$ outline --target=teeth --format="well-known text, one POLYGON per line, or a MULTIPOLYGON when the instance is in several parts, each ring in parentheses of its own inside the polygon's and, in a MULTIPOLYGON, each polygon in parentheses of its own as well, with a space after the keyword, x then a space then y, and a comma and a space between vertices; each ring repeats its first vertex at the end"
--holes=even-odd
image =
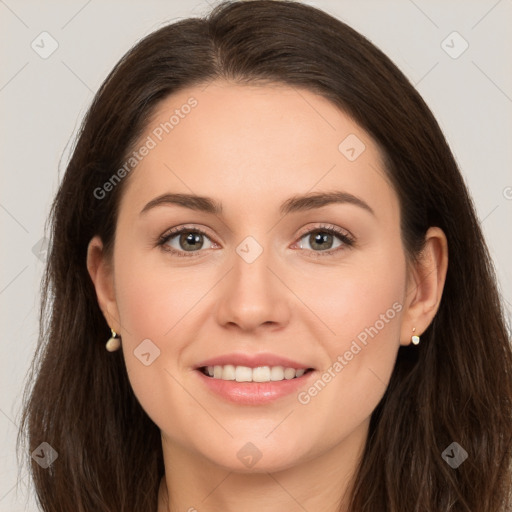
POLYGON ((252 381, 255 382, 266 382, 270 381, 270 377, 271 373, 269 367, 265 366, 266 367, 258 367, 253 369, 251 373, 252 373, 252 381))
POLYGON ((272 366, 274 367, 265 366, 254 368, 244 366, 224 365, 206 366, 206 374, 216 379, 241 382, 264 382, 288 380, 304 375, 306 369, 287 368, 282 366, 272 366))
POLYGON ((281 365, 276 367, 272 367, 270 371, 270 380, 273 381, 280 381, 284 379, 284 369, 281 365))
POLYGON ((223 367, 221 366, 217 366, 217 368, 221 370, 221 376, 217 378, 222 378, 225 380, 235 380, 236 376, 235 366, 231 365, 227 365, 223 367))

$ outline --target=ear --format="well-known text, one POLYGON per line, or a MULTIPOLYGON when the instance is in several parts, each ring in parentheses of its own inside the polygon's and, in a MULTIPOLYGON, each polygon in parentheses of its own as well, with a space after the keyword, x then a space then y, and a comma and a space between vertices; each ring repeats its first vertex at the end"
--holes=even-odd
POLYGON ((87 268, 94 285, 99 305, 108 324, 115 332, 120 333, 121 328, 115 294, 114 286, 113 269, 111 263, 106 256, 103 247, 103 243, 100 237, 96 236, 89 242, 87 253, 87 268))
POLYGON ((430 227, 425 236, 425 245, 416 263, 412 264, 408 274, 404 313, 402 323, 400 343, 404 345, 410 345, 412 335, 420 336, 427 329, 434 317, 439 307, 445 282, 448 265, 448 246, 446 236, 439 227, 430 227))

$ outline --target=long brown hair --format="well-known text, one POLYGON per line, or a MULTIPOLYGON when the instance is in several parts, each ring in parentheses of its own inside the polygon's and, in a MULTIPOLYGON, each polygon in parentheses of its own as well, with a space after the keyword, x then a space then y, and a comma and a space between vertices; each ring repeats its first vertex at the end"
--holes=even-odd
POLYGON ((99 234, 107 248, 113 245, 118 205, 127 177, 100 200, 96 193, 121 166, 160 101, 175 91, 221 78, 238 83, 269 81, 307 89, 325 97, 356 120, 373 137, 385 156, 386 170, 400 200, 402 240, 409 259, 418 254, 429 226, 439 226, 447 236, 450 257, 440 309, 417 347, 401 347, 387 391, 371 417, 369 436, 353 485, 351 512, 502 512, 511 507, 512 413, 512 353, 493 268, 474 208, 451 151, 433 115, 409 81, 381 51, 346 24, 311 6, 289 1, 251 0, 220 4, 205 18, 185 19, 166 26, 145 37, 122 58, 99 89, 81 127, 75 147, 52 208, 49 257, 43 284, 40 338, 27 385, 19 442, 24 460, 29 460, 38 499, 44 512, 89 511, 156 512, 158 486, 164 471, 159 428, 146 415, 131 389, 122 355, 104 351, 109 332, 86 268, 86 249, 92 237, 99 234), (58 451, 58 459, 46 470, 27 456, 44 441, 58 451), (455 441, 468 453, 468 459, 455 470, 442 459, 442 451, 455 441))

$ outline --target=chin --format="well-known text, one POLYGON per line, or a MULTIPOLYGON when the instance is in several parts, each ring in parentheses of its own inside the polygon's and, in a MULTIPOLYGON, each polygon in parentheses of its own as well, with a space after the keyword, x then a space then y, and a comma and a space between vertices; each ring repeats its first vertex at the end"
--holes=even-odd
POLYGON ((204 456, 210 460, 212 464, 219 466, 228 471, 232 472, 246 474, 255 473, 272 473, 286 470, 300 463, 301 459, 300 455, 290 445, 289 450, 282 446, 274 446, 269 444, 267 439, 266 446, 258 446, 258 442, 247 441, 243 442, 231 441, 228 445, 222 444, 223 451, 220 453, 203 453, 204 456))

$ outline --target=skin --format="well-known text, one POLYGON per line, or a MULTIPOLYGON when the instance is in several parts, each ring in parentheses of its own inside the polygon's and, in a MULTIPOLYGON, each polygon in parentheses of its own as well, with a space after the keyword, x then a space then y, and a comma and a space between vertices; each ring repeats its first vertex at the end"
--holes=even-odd
MULTIPOLYGON (((387 388, 399 346, 410 344, 412 334, 421 335, 432 321, 440 302, 447 266, 447 242, 440 228, 428 229, 425 249, 418 264, 408 264, 400 234, 400 212, 397 194, 386 179, 378 148, 365 131, 329 101, 309 91, 273 84, 247 86, 218 81, 179 92, 162 101, 140 142, 192 96, 199 103, 139 164, 127 180, 121 201, 112 260, 104 254, 101 240, 96 236, 89 244, 87 266, 97 291, 98 301, 110 326, 119 334, 131 384, 143 408, 161 430, 166 472, 159 494, 159 512, 166 511, 339 511, 364 448, 370 417, 387 388), (396 303, 401 308, 322 390, 306 404, 299 403, 296 392, 267 405, 236 405, 215 396, 201 383, 194 368, 203 359, 237 351, 249 353, 269 352, 308 363, 321 376, 367 327, 373 326, 396 303), (351 203, 329 204, 317 209, 279 215, 279 205, 295 194, 343 190, 364 200, 375 214, 351 203), (185 225, 208 232, 192 257, 180 257, 165 251, 154 242, 169 229, 185 225), (220 216, 172 205, 161 205, 140 214, 145 205, 157 196, 172 192, 210 196, 224 205, 220 216), (342 249, 325 256, 308 232, 322 225, 337 226, 356 240, 351 248, 333 236, 321 247, 342 249), (355 161, 349 161, 337 147, 350 134, 355 134, 367 147, 355 161), (149 339, 160 349, 160 356, 148 367, 132 354, 143 339, 149 339), (264 250, 250 265, 235 250, 247 236, 253 236, 264 250), (249 441, 263 456, 252 468, 245 467, 236 454, 249 441)), ((178 235, 167 244, 186 253, 178 235)))

